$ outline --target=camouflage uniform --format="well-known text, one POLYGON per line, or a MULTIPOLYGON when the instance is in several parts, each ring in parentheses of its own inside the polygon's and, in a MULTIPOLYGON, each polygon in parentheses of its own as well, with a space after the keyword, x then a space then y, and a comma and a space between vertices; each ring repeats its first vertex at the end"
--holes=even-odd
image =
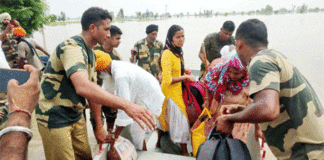
POLYGON ((74 73, 80 71, 86 71, 89 76, 89 80, 93 82, 97 82, 96 63, 96 58, 94 53, 87 45, 81 34, 70 38, 59 44, 50 58, 48 63, 46 66, 40 82, 41 91, 39 99, 39 106, 36 107, 36 119, 38 123, 38 128, 42 137, 46 159, 81 159, 91 159, 91 151, 88 139, 86 125, 83 114, 86 104, 86 99, 83 97, 77 94, 70 77, 74 73))
POLYGON ((90 82, 91 81, 97 81, 95 54, 92 51, 86 44, 81 36, 75 36, 58 45, 55 51, 52 55, 45 69, 41 79, 41 91, 39 99, 39 105, 36 109, 37 118, 38 122, 49 128, 58 128, 67 126, 76 122, 81 118, 83 110, 85 109, 86 99, 76 93, 75 89, 70 79, 70 75, 78 71, 83 70, 88 72, 90 82))
MULTIPOLYGON (((17 42, 13 37, 12 31, 11 31, 6 35, 6 39, 3 43, 2 41, 2 47, 3 51, 5 54, 7 60, 11 68, 18 68, 18 63, 17 65, 18 59, 18 48, 17 50, 18 45, 17 42)), ((2 34, 5 30, 7 28, 2 25, 2 26, 0 26, 0 34, 2 34)))
POLYGON ((3 113, 4 114, 2 118, 0 118, 0 130, 4 128, 6 124, 8 117, 8 109, 6 105, 7 99, 6 92, 0 92, 0 113, 3 113))
POLYGON ((119 53, 114 47, 111 52, 108 52, 104 50, 102 46, 99 45, 93 48, 95 49, 92 50, 100 50, 109 54, 113 61, 114 60, 123 60, 121 55, 119 53))
POLYGON ((250 96, 265 89, 272 89, 279 92, 280 102, 280 114, 278 118, 271 122, 259 123, 260 127, 264 134, 266 141, 274 155, 279 159, 324 159, 324 110, 319 100, 312 87, 301 73, 283 55, 273 50, 267 49, 260 52, 253 57, 249 65, 250 87, 250 96))
POLYGON ((157 77, 159 72, 159 66, 158 61, 162 54, 163 46, 161 42, 156 40, 153 44, 152 48, 151 46, 150 48, 147 41, 146 38, 145 38, 136 43, 134 46, 135 50, 139 51, 138 52, 136 59, 138 60, 138 66, 142 67, 142 68, 150 73, 154 76, 157 77))
MULTIPOLYGON (((210 33, 212 34, 208 34, 204 40, 205 48, 206 52, 207 60, 211 63, 214 59, 219 58, 221 57, 220 50, 226 45, 236 44, 235 43, 235 41, 232 35, 227 41, 223 42, 220 42, 219 33, 210 33)), ((205 70, 205 66, 203 62, 201 65, 201 70, 200 77, 201 77, 205 70)))

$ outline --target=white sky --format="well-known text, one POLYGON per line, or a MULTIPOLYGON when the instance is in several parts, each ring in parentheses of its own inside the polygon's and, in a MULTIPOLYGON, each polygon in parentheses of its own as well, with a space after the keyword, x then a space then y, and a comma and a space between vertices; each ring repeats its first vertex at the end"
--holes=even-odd
POLYGON ((218 12, 230 12, 234 11, 238 12, 240 11, 259 10, 269 4, 276 10, 282 7, 289 9, 291 9, 293 5, 300 6, 304 3, 310 8, 316 8, 314 7, 324 8, 324 0, 44 0, 48 5, 50 9, 49 13, 59 15, 61 11, 65 12, 67 17, 81 17, 82 13, 88 8, 93 6, 97 6, 108 10, 109 11, 114 11, 115 17, 120 9, 122 7, 124 11, 124 15, 135 15, 135 12, 139 11, 143 13, 147 10, 160 14, 165 13, 166 7, 167 4, 167 11, 172 14, 177 13, 183 12, 185 15, 187 12, 192 13, 207 10, 213 10, 213 13, 218 12))

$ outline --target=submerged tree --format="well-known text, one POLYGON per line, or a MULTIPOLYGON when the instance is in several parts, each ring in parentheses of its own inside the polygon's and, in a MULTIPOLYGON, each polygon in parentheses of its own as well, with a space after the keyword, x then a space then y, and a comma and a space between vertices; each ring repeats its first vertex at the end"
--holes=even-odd
POLYGON ((269 5, 267 5, 264 10, 264 14, 265 14, 269 15, 273 13, 273 7, 269 5))
POLYGON ((0 6, 0 13, 2 13, 6 12, 10 14, 12 18, 18 20, 21 26, 26 30, 27 34, 32 34, 32 32, 41 28, 47 23, 49 19, 48 18, 45 13, 48 9, 48 8, 44 0, 2 0, 0 6))
POLYGON ((303 4, 303 5, 297 8, 297 13, 306 13, 308 9, 308 6, 305 4, 303 4))
POLYGON ((118 13, 116 17, 117 20, 121 20, 124 19, 124 13, 123 8, 121 8, 118 13))

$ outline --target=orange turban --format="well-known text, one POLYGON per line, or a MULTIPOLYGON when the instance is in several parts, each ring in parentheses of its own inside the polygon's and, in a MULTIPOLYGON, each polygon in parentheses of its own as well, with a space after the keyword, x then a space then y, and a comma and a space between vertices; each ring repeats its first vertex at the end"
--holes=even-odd
POLYGON ((23 37, 26 35, 26 31, 21 27, 17 27, 13 28, 13 34, 18 36, 23 37))
POLYGON ((103 70, 108 67, 112 60, 109 54, 104 52, 100 50, 96 50, 94 51, 96 55, 96 61, 97 63, 96 70, 100 71, 103 70))

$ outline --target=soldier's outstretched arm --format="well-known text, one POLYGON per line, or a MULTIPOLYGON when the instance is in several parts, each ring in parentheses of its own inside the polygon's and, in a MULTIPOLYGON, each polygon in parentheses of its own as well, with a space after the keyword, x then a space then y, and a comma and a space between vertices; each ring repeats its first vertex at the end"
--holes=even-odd
POLYGON ((154 130, 156 127, 153 117, 153 116, 145 107, 132 103, 129 101, 109 93, 97 85, 89 81, 88 77, 88 73, 85 71, 77 71, 70 76, 70 78, 78 95, 82 96, 91 101, 105 106, 109 106, 113 108, 125 110, 124 111, 133 119, 144 129, 145 129, 144 123, 150 128, 148 129, 154 130))

